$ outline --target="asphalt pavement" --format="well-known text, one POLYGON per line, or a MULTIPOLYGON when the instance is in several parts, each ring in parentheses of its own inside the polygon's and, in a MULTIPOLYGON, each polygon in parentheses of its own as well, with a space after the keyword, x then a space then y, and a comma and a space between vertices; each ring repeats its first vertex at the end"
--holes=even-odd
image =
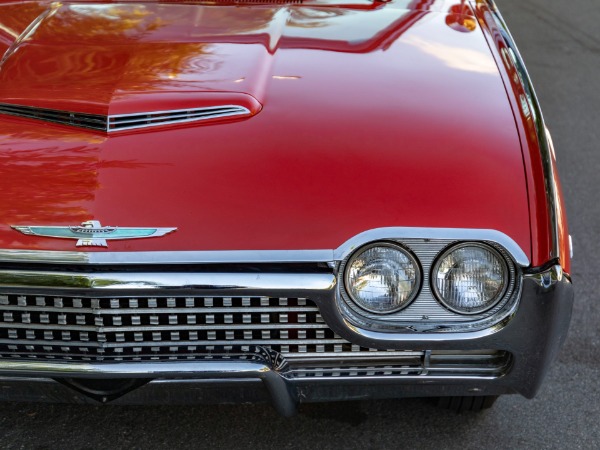
POLYGON ((381 448, 458 449, 503 448, 600 448, 600 364, 599 341, 600 303, 598 298, 600 259, 600 209, 599 194, 600 152, 600 3, 596 0, 497 0, 523 55, 539 95, 546 119, 554 138, 575 248, 573 271, 576 295, 576 303, 568 340, 537 397, 532 400, 511 396, 500 398, 492 409, 480 414, 466 413, 458 414, 436 409, 427 401, 418 399, 362 402, 303 406, 300 416, 283 420, 267 405, 179 407, 108 407, 12 403, 0 404, 0 447, 52 449, 83 448, 249 448, 258 449, 285 448, 377 449, 381 448))

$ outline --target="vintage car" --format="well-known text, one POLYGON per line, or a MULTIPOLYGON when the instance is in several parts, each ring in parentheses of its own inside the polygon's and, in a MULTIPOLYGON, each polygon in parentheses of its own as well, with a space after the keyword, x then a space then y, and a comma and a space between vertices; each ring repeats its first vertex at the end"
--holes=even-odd
POLYGON ((0 0, 0 398, 5 400, 140 403, 271 402, 281 414, 292 415, 302 402, 433 396, 455 411, 489 408, 498 395, 516 393, 533 398, 565 338, 573 301, 570 273, 571 246, 552 144, 524 65, 493 0, 272 0, 94 1, 0 0))

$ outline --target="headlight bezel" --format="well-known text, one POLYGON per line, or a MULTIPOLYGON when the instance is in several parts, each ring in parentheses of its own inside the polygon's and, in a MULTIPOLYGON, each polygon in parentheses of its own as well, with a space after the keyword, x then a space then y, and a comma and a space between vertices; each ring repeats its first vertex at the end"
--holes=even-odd
POLYGON ((500 233, 490 230, 424 229, 417 233, 412 229, 394 229, 369 233, 362 239, 353 239, 346 245, 344 251, 338 251, 335 265, 331 265, 336 275, 336 309, 342 318, 349 326, 364 330, 388 333, 429 333, 472 332, 481 330, 504 321, 513 314, 518 306, 523 287, 524 269, 530 264, 525 256, 519 254, 520 247, 500 233), (457 313, 445 307, 433 293, 431 279, 432 268, 438 257, 451 247, 462 243, 467 244, 480 243, 491 247, 501 254, 508 267, 508 282, 503 297, 490 309, 481 313, 469 315, 457 313), (369 312, 357 306, 347 293, 345 286, 345 268, 349 259, 364 246, 386 242, 398 245, 415 257, 422 272, 422 283, 416 297, 403 309, 391 314, 378 314, 369 312))
POLYGON ((501 252, 493 246, 486 243, 463 241, 449 246, 438 254, 432 264, 429 279, 431 292, 439 303, 445 308, 452 312, 465 316, 470 316, 483 314, 493 309, 506 298, 507 292, 511 283, 511 270, 506 259, 501 252), (454 307, 447 302, 441 294, 437 285, 437 274, 440 267, 445 258, 452 253, 462 248, 467 248, 469 247, 475 247, 483 249, 494 255, 501 265, 503 273, 503 283, 502 288, 492 301, 480 308, 465 309, 463 310, 454 307))
POLYGON ((385 317, 399 312, 405 309, 411 305, 419 295, 424 285, 424 274, 423 269, 419 260, 410 249, 396 242, 384 241, 376 241, 362 246, 355 250, 346 260, 343 265, 342 270, 343 290, 346 298, 346 302, 351 306, 356 308, 360 311, 376 315, 379 317, 385 317), (408 258, 414 267, 416 284, 410 296, 403 304, 393 310, 383 311, 368 308, 361 304, 353 295, 350 288, 349 272, 353 262, 360 256, 367 251, 377 247, 387 247, 399 251, 408 258))

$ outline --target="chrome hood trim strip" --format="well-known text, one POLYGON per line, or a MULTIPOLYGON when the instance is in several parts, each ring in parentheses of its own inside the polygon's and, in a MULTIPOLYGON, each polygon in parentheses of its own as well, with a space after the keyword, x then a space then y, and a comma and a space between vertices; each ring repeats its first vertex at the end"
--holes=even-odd
POLYGON ((6 103, 0 103, 0 114, 13 116, 70 126, 95 130, 109 133, 119 131, 158 126, 193 122, 212 119, 235 116, 251 116, 251 111, 243 106, 235 105, 223 105, 208 107, 177 110, 143 112, 131 114, 111 115, 107 116, 103 115, 57 110, 6 103))
POLYGON ((194 122, 204 120, 236 116, 251 116, 251 111, 243 106, 235 105, 221 105, 217 106, 177 110, 145 112, 132 114, 112 115, 108 116, 107 132, 111 132, 165 125, 194 122))
POLYGON ((527 268, 530 264, 529 258, 514 240, 505 234, 496 230, 429 228, 389 227, 368 230, 353 237, 336 249, 298 250, 250 250, 228 251, 165 251, 143 252, 76 252, 21 250, 0 249, 0 263, 18 262, 23 263, 82 264, 204 264, 227 263, 287 263, 314 262, 332 263, 343 260, 357 248, 370 242, 383 240, 422 239, 437 239, 493 242, 505 248, 519 266, 527 268))

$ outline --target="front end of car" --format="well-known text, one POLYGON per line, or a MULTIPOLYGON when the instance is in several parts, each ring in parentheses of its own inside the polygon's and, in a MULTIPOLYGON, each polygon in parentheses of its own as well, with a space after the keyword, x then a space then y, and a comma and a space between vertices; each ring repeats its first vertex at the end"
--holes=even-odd
POLYGON ((491 230, 386 228, 364 232, 333 251, 260 254, 241 252, 217 255, 187 254, 103 254, 99 265, 91 255, 87 262, 65 253, 59 262, 53 254, 3 252, 4 269, 0 273, 2 321, 1 383, 10 400, 70 399, 123 403, 199 402, 220 400, 270 400, 283 415, 293 414, 299 402, 418 396, 463 397, 476 400, 511 392, 533 397, 566 335, 572 303, 571 282, 558 263, 534 270, 518 246, 507 236, 491 230))
POLYGON ((570 243, 551 141, 521 59, 493 2, 356 2, 349 6, 317 1, 305 4, 247 5, 140 3, 111 8, 97 4, 26 2, 19 6, 0 3, 0 25, 15 30, 28 13, 31 20, 6 47, 0 67, 0 133, 1 183, 0 266, 0 399, 17 401, 61 401, 129 404, 271 402, 282 415, 292 415, 302 402, 440 396, 451 409, 479 410, 504 393, 534 397, 565 339, 571 315, 570 243), (34 58, 40 46, 62 42, 57 58, 73 71, 34 58), (176 57, 165 62, 164 46, 173 41, 176 57), (10 88, 18 73, 30 90, 10 88), (116 16, 129 29, 115 31, 116 16))

